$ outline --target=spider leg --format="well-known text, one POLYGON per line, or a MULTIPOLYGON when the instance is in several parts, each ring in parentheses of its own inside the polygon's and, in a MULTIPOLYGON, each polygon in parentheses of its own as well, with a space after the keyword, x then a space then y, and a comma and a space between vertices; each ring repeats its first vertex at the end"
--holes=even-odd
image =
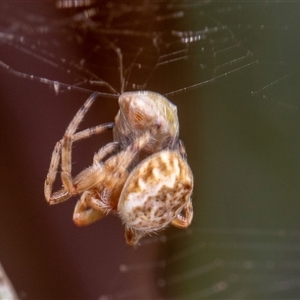
MULTIPOLYGON (((44 185, 44 194, 46 199, 50 204, 54 204, 62 202, 70 198, 73 194, 67 193, 65 189, 61 189, 61 190, 52 194, 53 185, 56 178, 58 167, 60 161, 62 145, 63 140, 56 143, 52 155, 49 169, 44 185)), ((90 137, 93 135, 99 134, 106 130, 113 129, 114 123, 108 123, 102 124, 79 132, 74 135, 72 141, 78 141, 85 138, 90 137)), ((104 147, 107 148, 107 154, 112 150, 108 149, 110 144, 104 147)))
POLYGON ((83 139, 91 137, 91 136, 99 134, 105 131, 113 128, 115 124, 112 122, 108 123, 106 123, 93 127, 86 129, 74 134, 72 138, 72 142, 78 141, 83 139))
POLYGON ((61 174, 61 178, 64 188, 72 194, 76 194, 76 190, 73 185, 71 174, 71 155, 72 139, 75 132, 83 118, 93 103, 97 96, 97 93, 93 93, 86 101, 82 107, 78 111, 69 125, 65 133, 62 141, 61 162, 62 173, 61 174))
POLYGON ((120 173, 124 172, 126 170, 127 172, 127 169, 134 159, 137 154, 145 147, 146 147, 149 142, 151 138, 151 136, 150 132, 146 132, 143 134, 129 145, 124 151, 120 152, 119 156, 120 158, 118 161, 118 165, 116 166, 116 170, 120 173))
MULTIPOLYGON (((131 145, 121 152, 109 158, 104 164, 102 168, 92 181, 94 182, 98 179, 97 186, 94 191, 96 196, 83 197, 77 202, 74 213, 73 218, 74 221, 77 225, 82 226, 92 223, 106 215, 111 211, 116 211, 119 198, 121 192, 124 184, 129 174, 127 168, 134 158, 134 157, 142 148, 146 146, 150 138, 150 134, 146 133, 133 142, 131 145)), ((98 153, 95 154, 94 159, 94 166, 98 165, 98 161, 103 159, 109 153, 109 149, 114 150, 114 147, 119 146, 119 143, 114 142, 105 147, 100 149, 98 153)), ((82 176, 82 182, 91 181, 91 175, 82 176)), ((78 191, 82 190, 82 183, 75 180, 75 184, 78 191)), ((90 187, 84 186, 85 190, 90 187)))
POLYGON ((185 205, 182 210, 176 217, 176 218, 172 220, 171 224, 176 227, 179 228, 183 229, 188 227, 190 225, 193 218, 193 208, 191 200, 189 200, 185 205))
POLYGON ((63 188, 58 191, 54 192, 49 199, 50 200, 47 200, 50 205, 57 204, 67 200, 71 197, 72 197, 72 194, 71 194, 63 188))
POLYGON ((138 231, 130 228, 128 227, 126 227, 125 230, 125 238, 126 242, 128 245, 133 246, 137 245, 140 239, 145 235, 142 231, 138 231))
MULTIPOLYGON (((81 173, 76 177, 74 181, 78 192, 89 189, 99 181, 96 180, 103 178, 103 174, 99 174, 103 169, 103 167, 99 168, 99 163, 108 155, 114 152, 120 145, 116 142, 112 142, 100 149, 94 156, 93 162, 93 167, 89 168, 92 172, 90 174, 86 174, 86 170, 81 173), (89 180, 85 179, 89 177, 89 180)), ((95 222, 100 219, 107 214, 107 210, 97 207, 97 209, 93 208, 90 203, 95 199, 90 191, 83 193, 80 199, 77 203, 74 210, 73 216, 73 220, 76 225, 81 226, 85 226, 95 222)))
POLYGON ((118 149, 119 145, 117 142, 113 142, 108 144, 104 147, 99 150, 94 156, 94 164, 91 166, 87 168, 78 174, 73 181, 73 185, 76 190, 76 193, 81 193, 91 188, 100 182, 104 179, 106 174, 104 169, 104 164, 100 163, 103 158, 112 153, 117 149, 118 149))
POLYGON ((119 143, 117 142, 112 142, 108 144, 101 148, 100 149, 97 153, 94 154, 93 160, 93 164, 97 164, 103 160, 106 156, 113 153, 119 147, 119 143))
POLYGON ((50 164, 49 170, 44 184, 44 194, 47 201, 48 202, 52 201, 51 200, 53 185, 56 177, 58 166, 60 161, 61 147, 61 141, 57 142, 54 148, 51 159, 50 164))
MULTIPOLYGON (((59 203, 66 200, 74 194, 68 192, 68 190, 62 189, 59 191, 52 194, 53 185, 56 178, 59 163, 61 158, 63 145, 64 143, 64 138, 56 143, 52 155, 49 170, 45 181, 44 188, 44 194, 46 199, 50 204, 54 204, 59 203)), ((108 123, 99 125, 82 131, 72 135, 72 131, 74 133, 80 122, 96 98, 97 94, 93 93, 87 100, 83 106, 78 112, 68 127, 69 131, 69 136, 73 139, 69 142, 72 144, 75 141, 90 137, 93 135, 99 134, 105 131, 114 127, 114 123, 108 123)))
POLYGON ((184 144, 182 140, 179 140, 178 143, 178 149, 181 156, 184 160, 187 160, 187 156, 184 144))
POLYGON ((75 207, 73 215, 73 219, 74 223, 78 226, 85 226, 95 222, 100 219, 104 217, 106 215, 105 211, 101 210, 96 210, 90 207, 89 202, 91 202, 87 199, 92 198, 92 196, 89 192, 85 192, 77 203, 75 207))

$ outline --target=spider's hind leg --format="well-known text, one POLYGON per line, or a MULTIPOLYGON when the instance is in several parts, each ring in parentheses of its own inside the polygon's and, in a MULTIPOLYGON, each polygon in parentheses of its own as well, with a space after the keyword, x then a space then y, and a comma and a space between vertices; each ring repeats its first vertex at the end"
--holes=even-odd
POLYGON ((146 234, 141 231, 135 230, 129 227, 126 227, 125 230, 125 239, 127 244, 131 246, 134 246, 138 245, 140 239, 145 236, 145 235, 146 234))
POLYGON ((191 223, 193 218, 193 208, 191 200, 189 200, 182 209, 182 211, 177 215, 175 219, 172 220, 171 224, 176 227, 179 228, 184 229, 188 227, 191 223))

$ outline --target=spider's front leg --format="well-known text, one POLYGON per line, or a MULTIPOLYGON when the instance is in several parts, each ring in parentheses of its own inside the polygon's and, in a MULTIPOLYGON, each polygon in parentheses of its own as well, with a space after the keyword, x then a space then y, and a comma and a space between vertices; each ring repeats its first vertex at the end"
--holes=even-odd
POLYGON ((73 184, 71 173, 72 164, 71 159, 72 141, 74 134, 83 118, 93 103, 97 96, 97 93, 93 93, 86 101, 76 114, 75 116, 69 125, 65 133, 62 141, 61 162, 62 173, 61 174, 61 178, 64 188, 71 194, 77 194, 76 188, 73 184))
POLYGON ((93 103, 97 96, 97 93, 93 93, 87 100, 77 113, 73 119, 68 127, 63 139, 56 143, 55 147, 52 154, 49 170, 45 181, 44 188, 44 194, 46 199, 49 204, 56 204, 66 200, 70 198, 74 193, 70 193, 70 189, 66 188, 70 185, 68 180, 71 178, 72 179, 70 175, 64 175, 64 179, 66 177, 67 184, 65 185, 63 180, 64 187, 56 192, 52 193, 53 187, 56 177, 58 170, 59 162, 60 164, 61 155, 64 156, 64 161, 62 158, 62 169, 64 169, 67 174, 71 172, 71 147, 73 142, 81 140, 103 132, 114 127, 114 123, 109 123, 96 126, 82 131, 77 133, 74 133, 86 113, 93 103), (67 141, 65 141, 65 136, 68 135, 67 141), (69 167, 65 166, 69 163, 69 167))

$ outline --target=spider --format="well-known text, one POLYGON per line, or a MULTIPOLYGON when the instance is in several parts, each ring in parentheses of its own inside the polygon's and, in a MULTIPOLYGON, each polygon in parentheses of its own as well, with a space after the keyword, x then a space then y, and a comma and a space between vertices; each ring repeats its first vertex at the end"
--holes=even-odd
POLYGON ((183 144, 178 138, 179 128, 176 107, 164 97, 154 92, 142 91, 122 93, 119 99, 120 109, 115 119, 115 123, 106 123, 76 133, 78 126, 96 98, 97 92, 91 95, 77 113, 69 125, 63 137, 54 148, 44 190, 46 199, 49 204, 56 204, 66 200, 75 195, 82 194, 75 207, 73 219, 78 226, 84 226, 92 223, 111 213, 117 213, 125 225, 125 236, 127 244, 135 246, 144 235, 156 232, 170 224, 180 228, 185 228, 190 225, 193 215, 191 196, 193 185, 193 175, 186 161, 185 150, 183 144), (81 172, 73 180, 71 174, 71 153, 72 143, 102 132, 113 128, 114 141, 101 148, 94 156, 92 165, 81 172), (58 170, 61 159, 61 177, 63 188, 56 192, 52 193, 53 186, 58 170))

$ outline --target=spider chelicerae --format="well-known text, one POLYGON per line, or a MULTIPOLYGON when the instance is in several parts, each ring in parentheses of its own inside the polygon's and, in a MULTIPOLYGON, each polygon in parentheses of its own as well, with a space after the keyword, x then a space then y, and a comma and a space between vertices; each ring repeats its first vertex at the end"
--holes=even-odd
POLYGON ((179 125, 176 106, 160 94, 148 91, 126 92, 120 95, 119 100, 120 109, 115 118, 115 123, 102 124, 76 133, 78 126, 97 97, 97 92, 91 95, 77 113, 69 125, 62 139, 57 142, 53 151, 44 189, 46 199, 49 204, 56 204, 66 200, 75 195, 82 194, 74 209, 73 220, 79 226, 89 225, 110 213, 117 213, 125 225, 125 236, 127 244, 136 245, 142 236, 159 231, 170 224, 180 228, 187 228, 192 221, 193 213, 191 198, 193 187, 193 176, 186 159, 185 149, 182 142, 179 138, 179 125), (77 141, 99 134, 112 128, 114 141, 101 148, 94 156, 92 165, 81 172, 73 179, 71 175, 71 162, 72 144, 77 141), (52 193, 53 185, 57 175, 59 164, 61 165, 61 178, 63 186, 59 191, 52 193))

